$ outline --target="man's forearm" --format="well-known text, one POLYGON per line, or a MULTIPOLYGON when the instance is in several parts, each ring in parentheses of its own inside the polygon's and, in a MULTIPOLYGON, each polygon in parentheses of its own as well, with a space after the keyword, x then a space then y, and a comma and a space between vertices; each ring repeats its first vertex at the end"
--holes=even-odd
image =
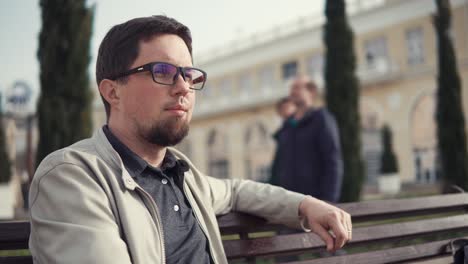
POLYGON ((230 210, 239 211, 259 216, 265 218, 271 222, 284 224, 298 228, 300 227, 298 212, 299 203, 306 197, 304 195, 286 190, 283 188, 267 184, 246 180, 232 179, 234 180, 221 180, 212 178, 210 181, 213 195, 217 196, 214 200, 214 208, 223 212, 230 210), (221 204, 222 208, 218 205, 221 204))

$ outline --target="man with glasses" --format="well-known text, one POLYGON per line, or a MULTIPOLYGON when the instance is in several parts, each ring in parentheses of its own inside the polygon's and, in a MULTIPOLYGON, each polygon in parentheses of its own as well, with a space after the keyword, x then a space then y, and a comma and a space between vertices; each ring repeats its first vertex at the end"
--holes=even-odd
POLYGON ((90 138, 53 153, 43 160, 37 170, 30 190, 31 220, 30 249, 35 263, 227 263, 215 215, 235 210, 257 215, 276 223, 282 223, 293 227, 306 226, 323 238, 330 252, 340 248, 351 238, 352 223, 349 214, 312 197, 287 191, 281 188, 259 183, 234 179, 222 180, 204 175, 181 153, 170 147, 180 142, 188 132, 197 90, 203 89, 208 74, 192 65, 191 35, 189 29, 175 20, 162 15, 135 19, 115 26, 109 31, 100 45, 96 68, 96 78, 107 115, 107 123, 90 138))

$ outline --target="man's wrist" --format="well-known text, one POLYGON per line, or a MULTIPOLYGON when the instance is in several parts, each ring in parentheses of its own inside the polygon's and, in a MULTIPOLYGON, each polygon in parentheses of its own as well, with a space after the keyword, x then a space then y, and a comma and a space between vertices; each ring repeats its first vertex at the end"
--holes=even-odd
POLYGON ((313 202, 318 201, 317 199, 312 197, 313 196, 306 196, 300 203, 299 205, 298 212, 300 223, 300 225, 304 232, 310 232, 312 231, 309 224, 307 214, 307 207, 309 207, 313 202))
POLYGON ((321 202, 321 201, 311 196, 308 195, 300 202, 298 210, 298 215, 301 217, 303 217, 307 215, 306 212, 307 208, 310 206, 307 206, 317 202, 321 202))

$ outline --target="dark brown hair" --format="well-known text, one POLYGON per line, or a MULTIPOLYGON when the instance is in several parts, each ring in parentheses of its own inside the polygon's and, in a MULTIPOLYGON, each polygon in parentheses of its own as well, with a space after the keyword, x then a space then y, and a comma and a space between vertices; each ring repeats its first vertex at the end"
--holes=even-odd
MULTIPOLYGON (((121 24, 116 25, 109 30, 100 45, 97 58, 96 67, 96 79, 98 86, 103 79, 108 79, 121 73, 128 70, 138 56, 140 42, 150 40, 154 37, 164 34, 173 34, 181 37, 187 46, 192 57, 192 40, 189 28, 172 18, 162 15, 157 16, 143 17, 133 19, 121 24)), ((108 121, 110 114, 110 104, 101 96, 105 107, 107 119, 108 121)), ((122 78, 117 81, 127 82, 127 78, 122 78)))
POLYGON ((289 97, 284 97, 279 100, 277 102, 275 106, 277 112, 279 112, 282 106, 287 103, 292 101, 290 99, 289 97))

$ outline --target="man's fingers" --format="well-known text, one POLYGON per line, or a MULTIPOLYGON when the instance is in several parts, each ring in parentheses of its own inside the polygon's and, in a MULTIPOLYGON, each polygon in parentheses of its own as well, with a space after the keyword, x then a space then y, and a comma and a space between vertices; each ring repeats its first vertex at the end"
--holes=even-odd
POLYGON ((313 226, 313 232, 317 234, 325 243, 327 248, 327 251, 332 251, 334 247, 334 240, 330 233, 320 225, 318 224, 317 224, 313 226))
POLYGON ((344 244, 352 238, 352 226, 351 217, 349 214, 342 210, 324 202, 308 196, 308 197, 303 200, 299 206, 300 215, 308 219, 308 222, 313 232, 320 236, 327 246, 327 251, 334 251, 344 246, 344 244))
POLYGON ((342 248, 348 239, 348 233, 346 229, 346 226, 342 223, 341 219, 336 218, 329 220, 329 224, 332 232, 334 233, 335 237, 334 250, 336 250, 342 248))
POLYGON ((352 240, 352 224, 351 215, 345 212, 344 211, 345 216, 346 217, 344 217, 347 224, 346 225, 347 230, 348 234, 348 241, 352 240))
POLYGON ((341 211, 341 222, 346 232, 346 241, 348 241, 352 239, 352 227, 351 216, 347 213, 343 211, 341 211))

